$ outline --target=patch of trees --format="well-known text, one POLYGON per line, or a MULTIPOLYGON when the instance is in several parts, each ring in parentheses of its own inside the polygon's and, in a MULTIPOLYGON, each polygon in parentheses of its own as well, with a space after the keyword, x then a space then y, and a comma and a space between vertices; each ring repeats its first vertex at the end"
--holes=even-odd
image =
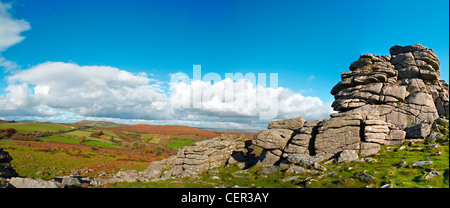
POLYGON ((169 148, 154 144, 150 144, 142 141, 141 136, 140 134, 128 133, 119 132, 115 132, 120 141, 118 141, 114 140, 114 143, 131 150, 154 154, 157 156, 159 156, 165 153, 166 154, 171 155, 176 154, 176 150, 174 150, 169 148))
POLYGON ((37 137, 33 134, 28 134, 16 132, 18 131, 13 128, 9 128, 5 129, 0 129, 0 139, 8 139, 24 141, 37 141, 37 137))
POLYGON ((12 135, 9 139, 15 140, 26 141, 38 141, 37 137, 31 134, 18 133, 14 133, 16 134, 12 135))
POLYGON ((7 139, 9 138, 17 132, 14 128, 9 128, 7 129, 0 129, 0 139, 7 139))
POLYGON ((90 137, 96 138, 100 138, 100 136, 104 135, 103 131, 98 131, 100 132, 94 132, 90 134, 90 137))

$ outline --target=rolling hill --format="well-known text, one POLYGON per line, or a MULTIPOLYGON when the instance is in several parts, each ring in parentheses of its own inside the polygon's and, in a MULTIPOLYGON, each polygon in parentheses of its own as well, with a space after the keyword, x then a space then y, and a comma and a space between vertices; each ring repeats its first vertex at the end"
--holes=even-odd
POLYGON ((44 122, 16 122, 12 123, 4 123, 0 124, 0 129, 14 128, 16 130, 21 133, 33 133, 34 131, 45 132, 47 131, 52 132, 57 132, 61 130, 65 131, 73 129, 73 127, 69 125, 56 123, 44 122))
POLYGON ((123 126, 127 126, 124 124, 117 123, 105 121, 95 121, 87 120, 83 120, 71 124, 69 125, 76 126, 83 126, 100 127, 112 127, 123 126))
POLYGON ((104 127, 98 129, 114 131, 134 132, 154 134, 160 134, 172 136, 189 136, 198 137, 198 136, 206 138, 213 138, 218 136, 222 133, 214 131, 202 129, 187 126, 175 125, 158 125, 136 124, 138 125, 133 125, 113 127, 104 127))

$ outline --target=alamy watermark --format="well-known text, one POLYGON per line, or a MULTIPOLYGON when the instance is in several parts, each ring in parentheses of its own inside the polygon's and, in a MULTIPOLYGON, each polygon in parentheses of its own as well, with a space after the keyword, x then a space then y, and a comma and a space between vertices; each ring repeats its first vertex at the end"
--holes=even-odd
POLYGON ((181 82, 185 83, 183 93, 171 94, 170 101, 172 106, 176 108, 207 108, 212 106, 206 106, 212 102, 207 102, 213 99, 218 103, 228 107, 232 107, 238 110, 258 109, 259 119, 274 119, 278 114, 278 94, 276 90, 278 87, 278 73, 270 73, 269 78, 269 88, 266 88, 267 77, 267 73, 247 73, 244 75, 241 73, 225 73, 224 79, 217 73, 208 73, 202 76, 201 69, 201 65, 193 65, 193 75, 192 80, 186 73, 177 73, 176 76, 171 76, 170 85, 177 86, 181 82))

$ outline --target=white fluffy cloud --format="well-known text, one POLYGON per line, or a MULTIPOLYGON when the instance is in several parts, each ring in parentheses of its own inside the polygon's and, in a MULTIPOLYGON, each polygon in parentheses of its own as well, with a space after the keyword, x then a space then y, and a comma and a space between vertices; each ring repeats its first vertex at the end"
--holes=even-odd
POLYGON ((169 84, 168 91, 156 80, 148 78, 146 73, 135 74, 109 66, 80 66, 74 63, 54 62, 46 62, 25 70, 19 71, 8 77, 8 85, 5 95, 0 95, 0 115, 4 118, 22 118, 26 117, 33 120, 41 120, 45 118, 49 120, 65 119, 69 121, 75 118, 100 118, 119 121, 123 123, 149 123, 153 120, 157 120, 156 124, 171 124, 192 125, 202 127, 251 128, 265 128, 268 122, 274 119, 281 119, 301 116, 308 120, 322 119, 328 117, 332 110, 329 103, 325 104, 317 97, 304 96, 289 89, 279 87, 275 88, 263 87, 245 79, 234 81, 229 78, 212 83, 199 80, 173 83, 169 84), (265 112, 269 112, 273 117, 260 117, 265 112))
POLYGON ((7 60, 1 56, 1 52, 5 51, 8 48, 22 41, 26 37, 19 35, 23 32, 30 29, 30 26, 28 22, 24 20, 18 20, 13 18, 8 11, 11 9, 11 5, 7 3, 0 2, 0 67, 3 67, 8 70, 12 69, 17 68, 17 65, 13 62, 7 60))
POLYGON ((12 18, 8 11, 8 10, 12 8, 10 4, 0 2, 0 52, 4 51, 5 50, 11 46, 20 42, 25 38, 19 34, 23 32, 30 29, 30 26, 28 22, 24 20, 17 20, 12 18))
POLYGON ((8 78, 9 86, 6 88, 7 94, 0 98, 0 106, 4 115, 16 115, 25 112, 29 112, 26 114, 47 116, 57 114, 56 110, 63 111, 68 111, 83 116, 106 117, 112 117, 128 119, 164 119, 171 116, 171 108, 167 108, 169 105, 167 97, 159 87, 159 84, 153 80, 148 78, 142 73, 138 75, 112 67, 102 66, 80 66, 72 63, 54 62, 47 62, 25 70, 21 71, 8 78))
MULTIPOLYGON (((279 119, 290 118, 300 116, 304 117, 308 120, 322 119, 328 117, 333 111, 329 103, 325 104, 317 97, 306 97, 289 89, 280 87, 276 88, 264 87, 260 85, 256 85, 250 81, 243 78, 236 82, 226 77, 226 79, 213 83, 199 80, 171 83, 170 90, 171 102, 175 110, 186 114, 185 119, 210 120, 218 119, 233 122, 249 122, 253 120, 259 121, 264 123, 273 119, 279 119)), ((179 74, 175 74, 172 76, 179 76, 179 74)))
MULTIPOLYGON (((267 87, 259 85, 246 79, 233 80, 229 78, 212 83, 199 80, 193 81, 186 77, 183 82, 171 83, 165 88, 160 81, 148 78, 145 72, 135 74, 109 66, 80 66, 74 63, 52 62, 46 62, 25 70, 18 71, 18 66, 13 62, 2 57, 1 53, 10 47, 24 40, 21 33, 31 28, 27 21, 14 19, 9 12, 12 4, 0 2, 0 67, 13 74, 7 78, 8 85, 5 89, 6 94, 0 95, 0 117, 4 119, 25 119, 41 121, 70 122, 83 119, 100 120, 106 120, 123 123, 175 124, 214 128, 235 128, 240 129, 265 128, 268 122, 274 119, 280 119, 301 116, 309 120, 327 118, 332 111, 330 103, 324 104, 318 97, 306 97, 298 93, 282 87, 267 87)), ((172 77, 183 75, 183 73, 175 73, 172 77)))

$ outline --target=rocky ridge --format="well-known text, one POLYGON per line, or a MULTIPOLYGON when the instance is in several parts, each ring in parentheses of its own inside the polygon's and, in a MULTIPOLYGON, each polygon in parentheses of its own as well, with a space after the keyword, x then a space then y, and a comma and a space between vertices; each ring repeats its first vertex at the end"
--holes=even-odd
POLYGON ((400 145, 409 139, 422 140, 429 135, 434 125, 449 117, 449 85, 440 78, 439 60, 432 49, 418 44, 409 46, 395 46, 390 49, 390 55, 382 55, 362 54, 359 59, 351 64, 348 72, 343 72, 341 76, 342 80, 330 91, 336 97, 332 106, 337 113, 331 114, 329 119, 309 121, 299 117, 271 122, 266 130, 258 131, 250 141, 235 135, 222 135, 213 139, 196 142, 193 146, 180 148, 175 155, 160 161, 153 161, 145 171, 126 170, 118 172, 114 178, 103 180, 92 180, 91 184, 99 185, 109 182, 145 182, 180 177, 192 177, 211 169, 233 164, 243 169, 256 165, 267 167, 263 172, 270 172, 286 166, 288 172, 296 173, 324 171, 326 169, 319 163, 326 161, 348 162, 358 160, 359 157, 374 155, 380 151, 380 145, 400 145), (257 157, 252 151, 254 146, 262 148, 262 152, 257 157))
MULTIPOLYGON (((359 156, 367 156, 376 154, 380 149, 380 145, 400 145, 407 139, 417 139, 422 140, 430 134, 431 125, 436 119, 449 116, 449 85, 440 78, 440 62, 433 50, 419 44, 407 46, 395 46, 390 49, 391 55, 381 55, 364 54, 356 61, 351 64, 349 72, 343 72, 341 76, 342 80, 331 90, 331 94, 335 96, 335 102, 331 105, 337 113, 331 114, 329 119, 308 121, 301 117, 275 121, 271 122, 266 130, 257 132, 252 141, 238 140, 242 144, 232 146, 241 148, 240 154, 225 154, 219 157, 221 165, 235 161, 232 156, 227 162, 227 156, 238 155, 242 163, 260 166, 277 166, 296 165, 311 169, 321 169, 319 162, 331 159, 342 161, 356 160, 359 156), (262 148, 262 153, 256 158, 248 156, 250 142, 255 146, 262 148)), ((204 150, 208 142, 204 142, 179 150, 178 155, 159 162, 153 162, 146 171, 155 170, 159 171, 165 168, 168 170, 163 178, 170 176, 184 176, 195 175, 217 166, 207 165, 209 157, 202 153, 209 151, 217 152, 214 147, 210 150, 204 150)))
POLYGON ((340 154, 354 152, 359 156, 366 156, 376 154, 380 148, 380 144, 387 145, 401 145, 407 139, 423 139, 430 134, 431 125, 437 118, 449 116, 449 85, 440 79, 440 62, 433 50, 419 44, 407 46, 395 46, 390 49, 391 55, 381 55, 364 54, 356 61, 351 64, 348 72, 343 72, 341 76, 342 80, 330 91, 335 97, 332 107, 339 113, 330 114, 331 118, 327 119, 302 123, 304 119, 300 117, 291 120, 299 121, 296 129, 288 125, 274 125, 274 123, 287 123, 283 121, 275 121, 270 124, 268 129, 259 132, 254 136, 253 144, 263 148, 264 152, 258 159, 258 165, 275 165, 286 160, 293 163, 300 154, 302 158, 320 158, 324 159, 338 158, 340 154), (275 149, 273 144, 281 144, 275 149), (271 138, 267 138, 269 134, 271 138))

